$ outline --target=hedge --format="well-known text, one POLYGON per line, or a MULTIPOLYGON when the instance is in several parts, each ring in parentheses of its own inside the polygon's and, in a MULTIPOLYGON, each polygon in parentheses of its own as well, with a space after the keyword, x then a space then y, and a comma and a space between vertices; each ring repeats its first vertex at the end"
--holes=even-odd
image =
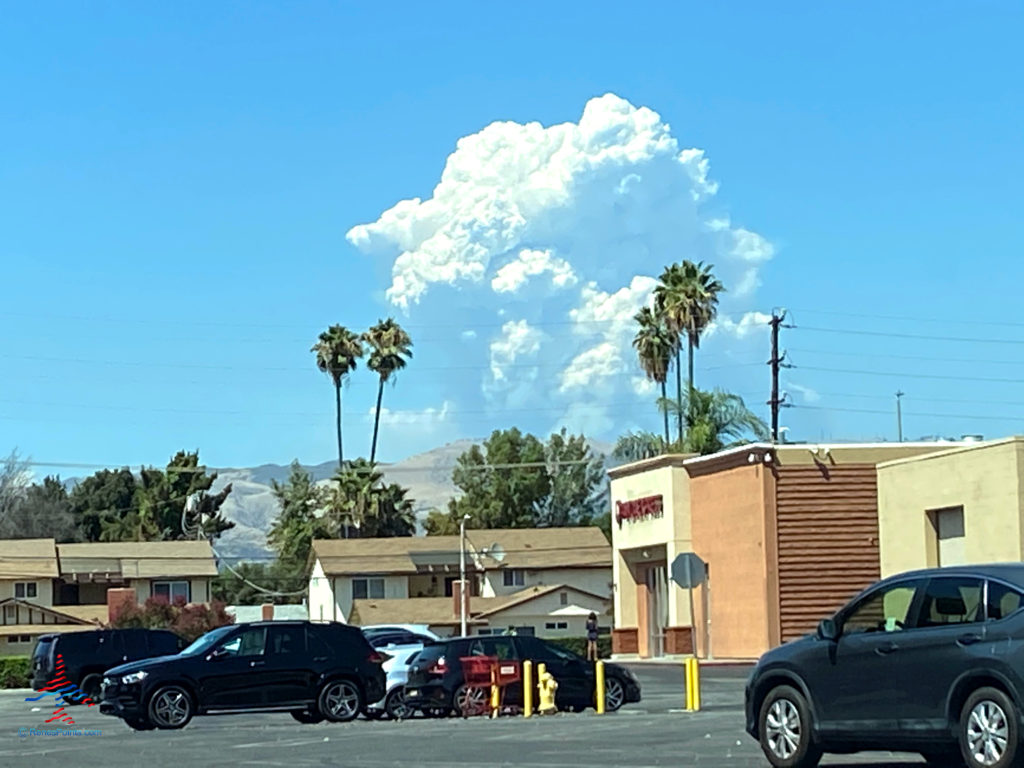
MULTIPOLYGON (((586 659, 587 645, 586 638, 576 637, 568 638, 544 638, 547 642, 564 648, 586 659)), ((610 657, 611 653, 611 637, 608 635, 599 637, 597 642, 599 658, 605 659, 610 657)))
POLYGON ((29 656, 9 656, 0 658, 0 688, 30 688, 31 661, 29 656))

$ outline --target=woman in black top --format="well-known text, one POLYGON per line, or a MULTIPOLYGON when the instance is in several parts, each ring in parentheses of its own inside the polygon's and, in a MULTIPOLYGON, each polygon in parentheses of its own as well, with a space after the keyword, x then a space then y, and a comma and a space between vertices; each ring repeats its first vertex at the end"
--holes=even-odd
POLYGON ((587 661, 596 661, 598 657, 597 643, 598 637, 598 624, 596 614, 591 612, 586 622, 587 640, 587 661))

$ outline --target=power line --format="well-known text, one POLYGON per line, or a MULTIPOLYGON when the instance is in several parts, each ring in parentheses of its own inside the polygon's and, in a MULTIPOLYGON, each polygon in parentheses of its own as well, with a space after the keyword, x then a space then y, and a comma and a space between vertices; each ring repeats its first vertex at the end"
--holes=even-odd
MULTIPOLYGON (((931 418, 955 418, 1000 421, 1024 422, 1024 416, 998 416, 970 414, 913 412, 903 412, 903 416, 911 416, 931 418)), ((892 410, 847 408, 841 407, 798 405, 792 407, 804 410, 831 411, 841 412, 892 415, 892 410)))
POLYGON ((961 381, 1017 384, 1024 383, 1024 379, 946 375, 942 374, 930 374, 899 372, 861 370, 857 369, 839 369, 811 366, 793 366, 799 370, 803 370, 858 375, 892 376, 899 377, 929 379, 961 381))
MULTIPOLYGON (((829 397, 862 399, 881 400, 889 401, 890 395, 878 395, 858 393, 815 392, 816 395, 823 398, 829 397)), ((914 396, 910 399, 916 402, 952 403, 959 404, 975 404, 979 402, 978 398, 939 398, 914 396)), ((1024 406, 1024 400, 993 400, 985 397, 985 404, 999 405, 1024 406)))
POLYGON ((998 339, 975 337, 938 336, 892 332, 872 331, 856 329, 842 329, 817 327, 798 325, 798 329, 803 331, 893 338, 903 338, 919 340, 929 340, 949 342, 978 343, 1004 344, 1015 345, 1024 345, 1024 340, 1016 339, 998 339))
POLYGON ((864 357, 894 359, 926 361, 945 363, 951 362, 971 364, 1018 365, 1024 365, 1024 359, 1011 360, 1001 359, 953 358, 947 357, 878 353, 872 351, 860 352, 853 352, 834 350, 815 350, 796 348, 790 348, 791 353, 860 358, 864 357))
POLYGON ((791 309, 792 313, 842 317, 849 317, 863 319, 886 320, 905 322, 915 322, 938 323, 956 325, 1000 326, 1009 327, 1024 327, 1024 323, 1020 322, 975 320, 962 318, 958 315, 954 318, 947 317, 943 318, 927 318, 907 316, 843 312, 839 311, 823 310, 791 309))

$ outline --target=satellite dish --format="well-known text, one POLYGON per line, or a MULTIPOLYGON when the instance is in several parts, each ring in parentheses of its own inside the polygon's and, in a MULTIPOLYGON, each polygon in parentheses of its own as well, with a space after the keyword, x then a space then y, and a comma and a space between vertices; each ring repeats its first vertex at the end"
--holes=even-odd
POLYGON ((501 562, 506 558, 506 553, 499 543, 494 543, 488 550, 489 556, 497 562, 501 562))

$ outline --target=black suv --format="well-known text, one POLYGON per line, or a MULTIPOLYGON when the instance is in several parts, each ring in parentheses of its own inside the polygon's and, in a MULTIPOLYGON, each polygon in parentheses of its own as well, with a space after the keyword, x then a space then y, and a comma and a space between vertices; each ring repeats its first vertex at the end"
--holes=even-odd
POLYGON ((771 764, 780 768, 806 768, 816 765, 824 752, 848 753, 875 749, 920 752, 930 764, 996 768, 1017 765, 1024 755, 1020 742, 1024 706, 1024 564, 1005 564, 924 570, 891 577, 866 590, 818 627, 817 633, 778 647, 762 656, 746 687, 746 729, 758 741, 771 764))
MULTIPOLYGON (((460 658, 474 656, 492 656, 502 660, 529 660, 535 663, 543 662, 557 682, 556 705, 561 709, 580 711, 595 705, 595 664, 557 645, 531 636, 473 636, 441 641, 426 645, 410 666, 405 691, 405 701, 411 708, 432 716, 443 716, 477 708, 482 702, 467 701, 467 697, 484 697, 485 693, 480 689, 469 688, 465 685, 460 658)), ((639 702, 641 697, 640 685, 634 675, 627 669, 618 665, 605 663, 606 711, 615 711, 625 703, 639 702)), ((522 685, 511 685, 506 690, 504 703, 513 706, 522 705, 522 685)))
POLYGON ((58 654, 63 662, 63 679, 78 690, 64 694, 66 703, 79 703, 86 697, 98 701, 103 672, 111 667, 126 662, 177 653, 187 644, 177 635, 166 630, 128 629, 111 629, 57 634, 45 634, 38 638, 32 653, 32 689, 39 691, 58 678, 58 654))
POLYGON ((341 723, 357 717, 369 702, 376 702, 385 695, 385 675, 381 666, 387 657, 372 649, 358 628, 334 622, 270 621, 226 626, 211 630, 177 655, 122 665, 105 671, 99 712, 123 718, 128 725, 137 730, 182 728, 196 715, 260 711, 289 711, 299 722, 314 723, 325 719, 341 723))

